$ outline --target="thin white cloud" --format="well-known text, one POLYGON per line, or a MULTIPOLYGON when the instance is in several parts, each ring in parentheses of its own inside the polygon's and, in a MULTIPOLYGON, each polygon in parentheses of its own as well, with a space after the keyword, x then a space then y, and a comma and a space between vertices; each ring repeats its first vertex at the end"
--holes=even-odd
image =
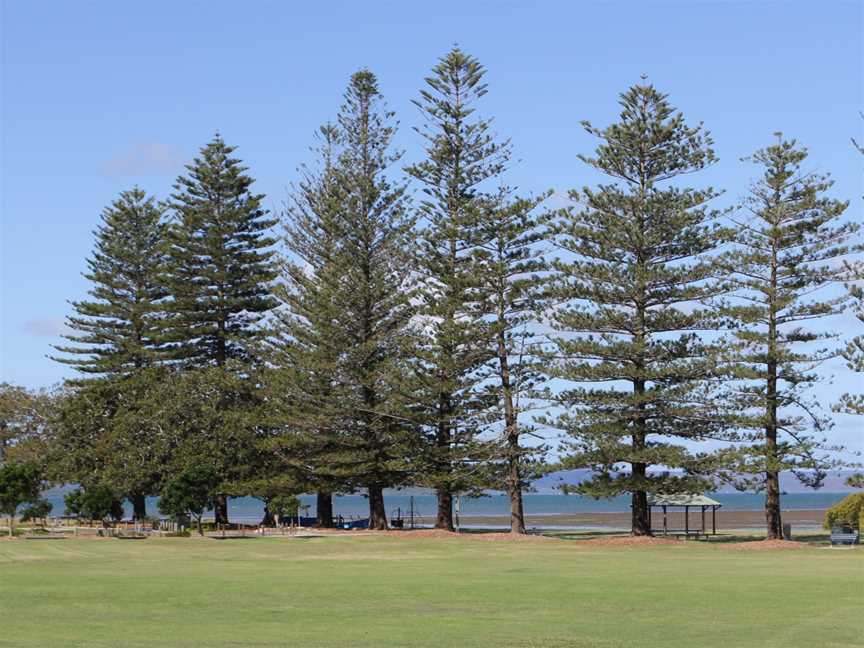
POLYGON ((29 335, 36 337, 56 337, 69 332, 63 317, 37 317, 26 321, 23 325, 23 331, 29 335))
POLYGON ((174 173, 179 170, 185 158, 179 150, 169 145, 153 140, 135 143, 131 148, 119 153, 105 162, 102 168, 103 173, 110 176, 119 176, 138 175, 152 173, 174 173))

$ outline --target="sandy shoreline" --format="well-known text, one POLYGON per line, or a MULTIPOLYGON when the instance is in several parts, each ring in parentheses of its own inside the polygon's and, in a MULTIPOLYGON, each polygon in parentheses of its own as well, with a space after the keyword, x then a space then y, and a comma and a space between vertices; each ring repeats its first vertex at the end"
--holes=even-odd
MULTIPOLYGON (((538 528, 557 528, 566 527, 612 529, 630 529, 630 512, 592 512, 583 513, 552 515, 526 515, 526 526, 538 528)), ((735 511, 719 509, 717 513, 717 529, 762 529, 765 525, 765 515, 763 511, 735 511)), ((788 510, 783 512, 783 522, 791 524, 793 528, 821 528, 825 510, 813 510, 788 510)), ((509 516, 471 516, 460 517, 461 524, 473 527, 509 527, 509 516)), ((669 528, 684 528, 684 512, 670 513, 667 521, 669 528)), ((690 512, 689 519, 690 528, 700 528, 702 521, 701 514, 698 510, 690 512)), ((662 514, 655 511, 653 524, 656 529, 662 527, 662 514)), ((709 510, 705 515, 706 528, 711 528, 711 514, 709 510)), ((422 523, 433 522, 423 518, 422 523)))

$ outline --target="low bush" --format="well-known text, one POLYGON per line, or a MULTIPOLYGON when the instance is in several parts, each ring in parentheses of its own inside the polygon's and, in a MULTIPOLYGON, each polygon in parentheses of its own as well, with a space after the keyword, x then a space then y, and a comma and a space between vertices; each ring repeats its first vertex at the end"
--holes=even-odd
POLYGON ((854 493, 849 495, 826 511, 823 526, 827 529, 838 526, 847 526, 857 530, 864 526, 864 493, 854 493))

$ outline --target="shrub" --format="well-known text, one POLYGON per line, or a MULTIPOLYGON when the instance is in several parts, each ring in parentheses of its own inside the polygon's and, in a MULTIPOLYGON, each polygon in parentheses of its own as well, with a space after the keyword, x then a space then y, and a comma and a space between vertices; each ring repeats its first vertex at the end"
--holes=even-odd
POLYGON ((848 526, 858 530, 862 527, 862 519, 864 519, 864 493, 854 493, 849 495, 826 511, 823 527, 827 529, 837 526, 848 526))

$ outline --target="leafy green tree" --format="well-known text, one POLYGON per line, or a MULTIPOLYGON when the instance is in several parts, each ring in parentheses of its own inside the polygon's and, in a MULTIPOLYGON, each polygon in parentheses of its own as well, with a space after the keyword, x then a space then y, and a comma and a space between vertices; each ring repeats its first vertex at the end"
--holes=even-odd
POLYGON ((191 517, 195 520, 199 534, 203 536, 202 518, 204 511, 213 508, 216 490, 220 483, 220 478, 214 467, 204 464, 200 464, 196 466, 191 466, 167 480, 160 495, 159 508, 162 513, 177 518, 191 517))
MULTIPOLYGON (((165 281, 171 297, 162 340, 170 347, 173 358, 184 368, 216 367, 225 372, 246 376, 254 367, 252 352, 265 333, 261 320, 275 305, 271 285, 277 274, 272 247, 275 241, 269 234, 275 222, 260 205, 264 196, 251 192, 253 181, 239 159, 233 156, 236 147, 227 146, 218 133, 187 168, 188 174, 178 178, 171 202, 174 221, 169 229, 165 281)), ((217 523, 227 523, 227 493, 217 495, 215 508, 217 523)), ((234 402, 234 392, 216 401, 223 404, 234 402)), ((231 377, 211 381, 211 385, 231 383, 231 377)), ((201 429, 200 434, 206 438, 211 432, 201 429)), ((225 412, 227 418, 235 415, 225 412)))
POLYGON ((52 412, 56 399, 56 394, 43 391, 32 391, 23 387, 3 382, 0 386, 0 466, 7 462, 16 461, 20 463, 43 461, 46 455, 47 446, 50 441, 52 412))
POLYGON ((779 475, 784 470, 793 471, 800 480, 814 486, 820 484, 827 468, 835 465, 824 435, 832 424, 806 390, 820 379, 813 369, 837 353, 833 349, 813 347, 815 343, 832 338, 833 334, 811 328, 811 323, 842 311, 847 296, 830 297, 819 291, 842 279, 843 267, 835 261, 852 251, 847 241, 858 229, 857 224, 838 222, 849 204, 826 196, 833 183, 827 176, 801 170, 809 152, 794 140, 788 140, 777 134, 777 143, 757 151, 750 159, 763 170, 740 209, 741 217, 735 217, 736 248, 729 260, 729 270, 736 273, 742 300, 728 311, 738 324, 732 350, 742 384, 736 387, 735 422, 746 434, 735 471, 751 477, 740 480, 742 486, 764 490, 768 538, 782 538, 782 529, 779 475))
POLYGON ((610 183, 569 193, 579 207, 564 209, 550 231, 562 256, 552 263, 556 274, 551 293, 557 304, 549 316, 555 332, 545 365, 548 377, 562 382, 563 390, 548 397, 565 411, 558 418, 547 417, 546 422, 570 435, 564 446, 566 466, 592 468, 595 476, 579 485, 579 491, 597 498, 631 493, 633 535, 650 535, 648 493, 698 492, 707 486, 702 476, 704 458, 688 451, 681 441, 697 441, 715 436, 721 424, 713 413, 705 381, 715 375, 716 351, 696 334, 719 327, 714 312, 700 304, 722 290, 713 279, 718 270, 713 255, 719 244, 715 223, 718 213, 708 207, 717 191, 683 186, 680 179, 715 162, 710 135, 700 125, 690 126, 653 85, 636 84, 620 96, 620 120, 603 130, 583 121, 586 131, 601 140, 594 157, 579 158, 611 179, 610 183))
POLYGON ((51 479, 59 482, 98 483, 106 485, 129 498, 133 507, 133 517, 139 520, 146 517, 145 496, 158 493, 164 469, 170 459, 173 447, 164 427, 164 411, 173 402, 166 397, 166 388, 171 385, 171 370, 165 366, 143 367, 121 379, 94 380, 67 387, 54 409, 51 438, 48 449, 49 461, 48 472, 51 479))
POLYGON ((437 62, 416 102, 426 123, 418 131, 425 141, 425 158, 405 170, 422 185, 423 199, 419 206, 421 225, 418 241, 419 278, 418 311, 423 326, 415 350, 414 372, 417 416, 429 433, 424 482, 436 489, 438 504, 435 527, 453 530, 453 493, 482 487, 480 469, 489 455, 489 447, 479 441, 486 413, 493 404, 480 387, 492 356, 491 332, 481 306, 482 288, 475 253, 480 240, 485 183, 491 183, 503 172, 510 155, 509 142, 494 139, 490 120, 476 116, 477 104, 486 93, 485 70, 478 60, 455 47, 437 62))
POLYGON ((299 514, 301 503, 300 499, 294 494, 280 494, 273 497, 268 501, 270 512, 281 525, 284 519, 289 518, 296 518, 299 514))
POLYGON ((543 447, 522 447, 522 437, 534 431, 519 418, 530 406, 529 396, 536 386, 539 375, 537 364, 537 344, 533 330, 544 297, 546 265, 540 245, 546 235, 540 226, 544 220, 536 211, 546 195, 532 199, 512 197, 509 191, 502 190, 482 213, 482 240, 477 251, 478 266, 485 295, 485 310, 491 314, 491 329, 495 353, 493 376, 489 386, 500 405, 491 412, 492 421, 503 423, 502 438, 504 465, 503 482, 511 503, 511 533, 525 534, 525 526, 522 492, 532 478, 539 476, 537 458, 544 451, 543 447))
POLYGON ((93 284, 89 292, 93 300, 72 302, 76 315, 67 317, 67 326, 75 332, 64 337, 73 344, 55 347, 64 355, 53 358, 59 362, 71 365, 87 379, 124 377, 159 360, 161 353, 162 301, 167 294, 161 280, 165 262, 163 208, 137 187, 121 194, 102 214, 102 224, 96 229, 96 243, 92 256, 87 261, 88 271, 84 276, 93 284))
POLYGON ((109 518, 118 521, 122 519, 124 513, 122 503, 115 493, 109 486, 102 484, 91 484, 83 489, 79 488, 69 492, 64 497, 64 502, 67 514, 88 519, 92 522, 98 520, 105 524, 109 518))
POLYGON ((20 506, 27 503, 34 503, 39 500, 42 484, 41 468, 36 463, 8 463, 0 467, 0 513, 9 516, 9 525, 8 530, 9 536, 14 536, 14 519, 20 506))
POLYGON ((341 277, 338 294, 337 338, 344 344, 338 376, 344 381, 347 433, 343 472, 351 485, 367 488, 370 510, 370 529, 387 528, 383 489, 405 483, 411 474, 411 456, 417 451, 413 425, 409 421, 405 368, 407 360, 409 323, 412 317, 413 231, 414 222, 408 210, 404 184, 391 184, 387 171, 401 159, 401 152, 392 150, 393 114, 383 105, 376 77, 366 69, 352 75, 338 119, 342 145, 336 170, 342 206, 337 223, 339 233, 337 258, 341 277))

